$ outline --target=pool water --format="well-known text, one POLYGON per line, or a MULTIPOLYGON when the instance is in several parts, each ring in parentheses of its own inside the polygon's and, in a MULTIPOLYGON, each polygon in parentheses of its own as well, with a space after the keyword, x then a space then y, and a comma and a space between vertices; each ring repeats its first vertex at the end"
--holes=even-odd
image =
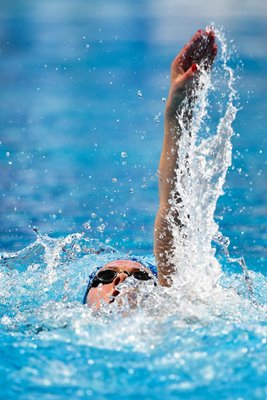
MULTIPOLYGON (((167 399, 265 399, 267 395, 266 364, 267 321, 266 236, 266 82, 265 66, 267 59, 265 41, 267 9, 261 2, 247 3, 246 10, 239 1, 231 10, 216 1, 208 7, 194 3, 195 16, 191 16, 184 2, 179 9, 173 1, 137 2, 119 1, 111 5, 107 2, 70 2, 48 1, 41 5, 29 0, 23 7, 15 1, 3 2, 0 9, 1 132, 0 145, 1 180, 0 306, 1 360, 0 367, 1 399, 83 399, 87 398, 108 399, 118 398, 167 399), (210 90, 201 105, 207 107, 211 119, 201 120, 201 128, 195 138, 205 144, 210 132, 225 140, 219 149, 227 157, 211 164, 220 167, 224 193, 218 200, 216 210, 210 219, 206 218, 222 188, 215 181, 214 192, 197 216, 199 232, 191 237, 194 256, 184 254, 183 276, 178 276, 172 289, 155 288, 146 283, 138 288, 138 306, 133 310, 126 301, 122 308, 115 302, 97 315, 81 303, 91 269, 114 259, 136 256, 145 263, 153 261, 153 224, 158 205, 157 170, 162 141, 164 108, 168 90, 170 61, 197 28, 206 26, 212 20, 225 41, 221 40, 218 59, 215 65, 210 90), (231 124, 224 123, 226 135, 218 131, 219 119, 228 113, 230 96, 237 115, 231 124), (229 67, 235 77, 230 88, 229 67), (223 58, 224 42, 227 52, 223 58), (221 107, 209 107, 214 103, 221 107)), ((198 160, 212 156, 203 144, 198 160)), ((201 189, 198 176, 194 175, 193 187, 201 189)))

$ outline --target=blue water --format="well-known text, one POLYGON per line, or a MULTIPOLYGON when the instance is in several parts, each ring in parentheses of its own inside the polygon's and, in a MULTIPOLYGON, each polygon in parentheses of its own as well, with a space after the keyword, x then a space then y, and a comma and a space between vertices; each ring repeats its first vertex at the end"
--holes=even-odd
POLYGON ((48 1, 40 4, 29 0, 22 5, 14 1, 3 2, 0 7, 0 94, 1 236, 0 251, 5 255, 0 267, 1 399, 55 399, 114 398, 173 399, 186 398, 263 399, 267 397, 266 362, 267 322, 266 237, 266 72, 267 52, 265 43, 267 6, 260 2, 247 3, 246 8, 238 0, 231 10, 217 2, 208 6, 190 3, 194 13, 183 3, 180 7, 173 1, 143 2, 118 1, 111 6, 107 1, 73 2, 48 1), (222 286, 236 288, 242 301, 215 293, 209 302, 207 295, 201 304, 189 299, 181 304, 157 292, 151 295, 153 305, 144 299, 144 307, 123 317, 120 312, 95 316, 80 303, 86 284, 86 278, 93 267, 129 252, 152 261, 153 223, 158 204, 156 172, 162 143, 164 102, 168 92, 169 64, 176 53, 196 29, 206 26, 210 21, 224 25, 229 44, 233 39, 239 55, 232 58, 231 64, 239 78, 236 82, 240 110, 234 123, 233 160, 224 185, 225 195, 219 199, 215 217, 224 235, 230 238, 229 250, 232 257, 245 257, 253 284, 253 295, 248 291, 238 265, 227 263, 220 251, 218 256, 224 271, 222 286), (41 234, 36 237, 35 226, 41 234))

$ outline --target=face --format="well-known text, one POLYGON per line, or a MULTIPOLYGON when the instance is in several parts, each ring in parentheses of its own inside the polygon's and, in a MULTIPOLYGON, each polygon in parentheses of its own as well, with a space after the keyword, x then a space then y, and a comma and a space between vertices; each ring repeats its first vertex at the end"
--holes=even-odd
POLYGON ((112 282, 105 284, 100 284, 96 287, 91 287, 88 293, 86 300, 87 305, 97 310, 102 306, 100 305, 104 303, 111 304, 120 293, 118 289, 118 285, 123 282, 132 274, 141 270, 146 271, 152 277, 150 270, 146 268, 141 264, 137 262, 129 260, 118 260, 107 264, 98 271, 98 273, 107 269, 111 270, 116 272, 117 274, 112 282))

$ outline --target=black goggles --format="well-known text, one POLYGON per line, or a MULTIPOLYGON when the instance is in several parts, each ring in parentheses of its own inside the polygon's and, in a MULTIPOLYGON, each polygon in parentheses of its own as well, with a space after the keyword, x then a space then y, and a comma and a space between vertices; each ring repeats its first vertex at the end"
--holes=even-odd
POLYGON ((94 288, 98 286, 100 284, 107 284, 112 282, 116 278, 118 274, 122 272, 128 275, 128 277, 131 276, 138 280, 145 281, 152 279, 152 278, 147 271, 141 270, 131 273, 129 273, 126 271, 117 272, 113 270, 108 269, 104 269, 106 270, 99 271, 93 279, 91 283, 90 288, 94 288))

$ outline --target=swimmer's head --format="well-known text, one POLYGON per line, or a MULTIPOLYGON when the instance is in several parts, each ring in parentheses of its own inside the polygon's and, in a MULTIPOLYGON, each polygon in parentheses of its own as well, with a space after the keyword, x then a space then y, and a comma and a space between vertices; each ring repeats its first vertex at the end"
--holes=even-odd
POLYGON ((103 303, 111 304, 120 293, 117 286, 122 283, 131 276, 138 280, 143 281, 154 279, 153 272, 148 268, 147 268, 137 261, 127 260, 116 260, 105 265, 99 269, 90 277, 87 289, 85 294, 83 303, 96 310, 98 310, 103 303))

